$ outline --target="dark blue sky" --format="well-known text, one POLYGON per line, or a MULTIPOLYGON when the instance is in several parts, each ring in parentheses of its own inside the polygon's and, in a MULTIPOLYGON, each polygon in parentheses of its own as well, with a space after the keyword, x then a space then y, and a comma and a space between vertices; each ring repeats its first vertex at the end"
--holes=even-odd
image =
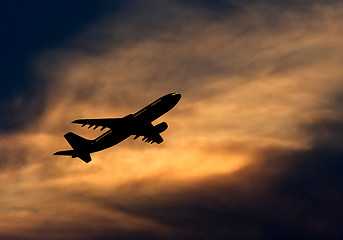
POLYGON ((2 1, 0 4, 0 20, 1 28, 0 51, 1 55, 0 72, 1 83, 0 98, 0 110, 3 114, 0 121, 0 131, 5 132, 16 130, 33 120, 38 116, 44 107, 44 91, 45 87, 43 81, 38 77, 34 71, 34 62, 39 54, 46 50, 53 48, 58 48, 71 38, 86 29, 100 17, 102 18, 109 14, 116 14, 123 6, 123 1, 78 1, 2 1))

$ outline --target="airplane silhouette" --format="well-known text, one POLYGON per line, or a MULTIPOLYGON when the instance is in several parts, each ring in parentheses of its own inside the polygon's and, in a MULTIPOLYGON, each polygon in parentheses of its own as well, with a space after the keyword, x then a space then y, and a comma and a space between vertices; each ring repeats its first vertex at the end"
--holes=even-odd
POLYGON ((77 157, 87 163, 91 161, 90 153, 100 151, 113 146, 121 142, 132 135, 135 135, 134 140, 143 135, 142 141, 159 144, 164 141, 160 134, 168 128, 167 122, 163 122, 153 126, 151 122, 152 122, 170 110, 178 103, 181 97, 181 94, 175 93, 170 93, 160 98, 137 112, 133 114, 130 114, 122 118, 87 119, 79 119, 72 122, 73 123, 82 124, 82 127, 89 125, 88 129, 94 126, 93 130, 101 126, 101 131, 106 128, 111 129, 93 140, 89 140, 70 132, 64 135, 65 138, 74 150, 57 151, 54 155, 59 155, 70 156, 73 158, 77 157))

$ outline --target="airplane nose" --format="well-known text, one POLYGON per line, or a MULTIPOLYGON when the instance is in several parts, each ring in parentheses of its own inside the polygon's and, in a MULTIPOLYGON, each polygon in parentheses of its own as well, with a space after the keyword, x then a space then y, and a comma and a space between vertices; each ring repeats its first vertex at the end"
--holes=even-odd
POLYGON ((177 93, 174 93, 173 96, 177 103, 181 98, 181 94, 177 93))

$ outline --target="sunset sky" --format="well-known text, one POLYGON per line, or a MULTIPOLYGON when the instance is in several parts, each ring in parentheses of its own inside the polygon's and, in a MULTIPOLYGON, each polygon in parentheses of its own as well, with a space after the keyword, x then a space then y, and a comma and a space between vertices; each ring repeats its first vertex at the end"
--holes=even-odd
POLYGON ((331 0, 173 0, 145 1, 141 0, 85 1, 15 1, 0 2, 1 38, 0 97, 0 239, 10 240, 153 239, 257 239, 343 239, 343 2, 331 0), (175 108, 152 123, 168 122, 169 128, 161 134, 165 141, 161 144, 147 144, 132 137, 112 148, 92 154, 92 161, 87 164, 79 159, 52 155, 57 151, 71 149, 62 135, 70 131, 91 140, 103 133, 70 123, 81 118, 114 118, 133 113, 162 96, 172 92, 182 93, 182 98, 175 108))

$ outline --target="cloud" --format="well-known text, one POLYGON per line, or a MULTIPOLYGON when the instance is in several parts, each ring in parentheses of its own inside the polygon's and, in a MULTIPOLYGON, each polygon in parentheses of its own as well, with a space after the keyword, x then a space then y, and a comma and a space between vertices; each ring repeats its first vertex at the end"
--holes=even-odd
POLYGON ((0 160, 1 158, 0 167, 0 171, 11 171, 15 170, 19 168, 25 167, 27 161, 26 158, 26 149, 24 148, 17 148, 13 149, 5 148, 1 148, 0 151, 0 160))
MULTIPOLYGON (((108 15, 63 44, 40 53, 34 66, 40 79, 45 79, 42 92, 33 96, 37 105, 32 105, 34 118, 27 117, 29 125, 16 132, 10 131, 0 136, 0 177, 3 182, 0 203, 0 238, 43 239, 126 239, 276 239, 333 238, 342 236, 340 203, 342 199, 341 185, 342 133, 342 75, 341 12, 340 3, 297 1, 282 3, 278 1, 199 1, 146 3, 140 0, 127 5, 113 16, 108 15), (162 134, 165 140, 164 144, 148 146, 130 139, 113 148, 92 155, 93 161, 87 165, 75 159, 51 156, 53 152, 71 147, 62 138, 65 132, 72 131, 87 138, 94 138, 102 132, 85 130, 70 124, 73 119, 82 118, 121 117, 138 110, 164 94, 179 91, 183 96, 179 104, 159 120, 168 122, 169 128, 162 134)), ((14 112, 14 108, 11 104, 5 105, 14 112)))
MULTIPOLYGON (((214 238, 219 239, 235 238, 240 239, 305 239, 315 239, 319 236, 330 239, 336 239, 343 235, 340 227, 342 223, 340 205, 343 196, 341 188, 342 180, 342 160, 343 153, 340 145, 328 148, 321 145, 316 145, 312 148, 307 150, 294 150, 273 148, 257 151, 255 162, 233 174, 225 174, 212 176, 189 184, 159 190, 150 194, 142 189, 156 185, 153 180, 130 185, 123 191, 116 191, 100 197, 90 198, 85 194, 80 198, 91 200, 98 206, 102 206, 108 211, 122 211, 140 218, 146 218, 159 223, 172 230, 173 235, 167 237, 160 234, 160 239, 210 239, 214 238), (130 201, 120 200, 118 196, 130 199, 130 201)), ((341 139, 343 134, 332 129, 329 133, 341 139)), ((320 130, 313 133, 315 139, 322 138, 320 130)), ((109 233, 109 237, 116 236, 109 233)), ((329 128, 332 123, 326 124, 329 128)))

